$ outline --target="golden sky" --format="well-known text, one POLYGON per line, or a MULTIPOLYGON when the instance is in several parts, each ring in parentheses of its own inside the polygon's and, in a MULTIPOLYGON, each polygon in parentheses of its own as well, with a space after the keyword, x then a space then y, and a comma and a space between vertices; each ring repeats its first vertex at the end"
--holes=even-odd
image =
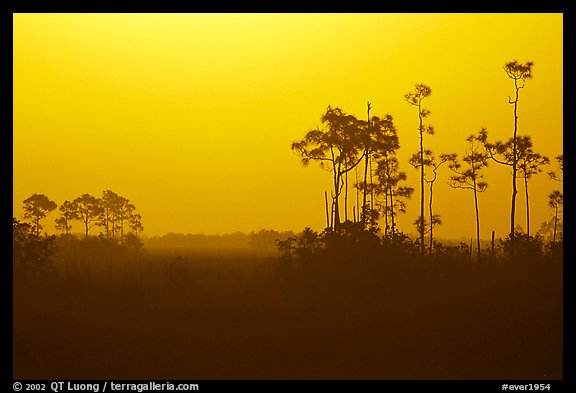
MULTIPOLYGON (((366 101, 371 101, 373 115, 391 114, 399 131, 399 164, 416 190, 406 213, 397 219, 400 230, 414 232, 412 223, 419 213, 418 171, 408 164, 408 157, 418 149, 418 112, 402 98, 419 82, 432 87, 432 95, 424 101, 437 134, 425 137, 425 146, 437 153, 464 153, 466 137, 486 126, 492 140, 510 138, 513 130, 513 106, 507 103, 515 89, 502 68, 507 61, 535 62, 533 77, 519 93, 519 133, 533 136, 535 150, 552 158, 563 153, 563 15, 557 14, 345 14, 14 14, 13 216, 22 218, 22 201, 34 193, 43 193, 59 204, 87 192, 98 197, 106 188, 128 198, 142 215, 145 235, 152 236, 171 232, 194 233, 223 233, 269 229, 298 231, 307 226, 320 230, 325 226, 324 191, 331 188, 331 175, 314 164, 304 169, 289 146, 317 124, 329 104, 361 118, 366 116, 366 101)), ((445 183, 451 172, 442 166, 434 191, 434 211, 442 216, 443 224, 434 231, 437 237, 474 237, 476 231, 472 192, 452 189, 445 183)), ((488 190, 480 195, 481 237, 488 238, 493 229, 501 237, 509 231, 511 184, 508 168, 493 164, 485 171, 488 190)), ((551 215, 546 196, 561 185, 543 173, 532 178, 529 185, 532 233, 551 215)), ((517 222, 525 227, 524 188, 519 180, 517 222)), ((55 211, 44 220, 45 229, 54 232, 55 211)), ((81 223, 74 224, 73 230, 81 231, 81 223)))

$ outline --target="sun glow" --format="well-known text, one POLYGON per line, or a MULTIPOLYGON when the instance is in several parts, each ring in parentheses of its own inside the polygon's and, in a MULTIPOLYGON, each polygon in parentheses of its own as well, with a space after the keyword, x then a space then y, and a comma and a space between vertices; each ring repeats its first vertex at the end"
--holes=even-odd
MULTIPOLYGON (((330 176, 315 165, 303 169, 289 145, 319 123, 320 116, 330 104, 363 119, 367 100, 373 104, 373 115, 392 114, 400 135, 399 160, 412 185, 417 187, 417 171, 408 164, 408 157, 417 150, 417 113, 402 98, 418 82, 431 86, 432 94, 425 104, 432 111, 429 121, 438 131, 425 142, 436 153, 464 153, 466 137, 486 126, 494 139, 510 138, 513 124, 512 108, 507 102, 514 88, 502 69, 505 61, 535 61, 534 76, 522 91, 519 106, 520 132, 532 135, 537 150, 552 158, 562 153, 563 18, 561 14, 14 14, 14 216, 22 217, 22 201, 35 192, 46 194, 59 204, 85 193, 97 195, 108 188, 128 197, 142 213, 146 234, 250 231, 264 228, 301 230, 305 225, 322 230, 324 222, 324 191, 330 190, 330 176)), ((444 219, 437 231, 440 237, 473 236, 474 224, 471 195, 447 187, 445 171, 436 191, 435 209, 444 219)), ((484 237, 488 238, 491 230, 506 234, 510 191, 507 169, 492 165, 486 173, 489 189, 481 198, 484 237)), ((535 227, 550 217, 546 197, 556 184, 543 173, 533 178, 532 219, 535 227)), ((398 218, 400 228, 409 233, 418 211, 418 198, 412 197, 406 214, 398 218)), ((519 207, 518 222, 522 224, 523 211, 519 207)))

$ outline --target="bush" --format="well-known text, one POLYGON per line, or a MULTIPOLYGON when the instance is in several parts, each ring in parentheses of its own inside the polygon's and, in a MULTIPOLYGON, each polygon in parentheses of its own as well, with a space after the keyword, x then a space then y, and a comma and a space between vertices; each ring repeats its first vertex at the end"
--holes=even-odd
POLYGON ((55 235, 45 237, 34 235, 31 225, 21 222, 15 218, 13 220, 13 260, 14 276, 17 278, 27 279, 40 277, 53 276, 56 272, 54 265, 53 257, 56 251, 54 243, 55 235))

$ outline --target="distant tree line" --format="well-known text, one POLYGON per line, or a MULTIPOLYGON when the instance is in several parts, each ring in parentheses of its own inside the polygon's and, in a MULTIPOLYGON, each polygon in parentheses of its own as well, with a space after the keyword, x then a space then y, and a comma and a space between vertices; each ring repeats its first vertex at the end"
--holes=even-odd
POLYGON ((128 199, 109 190, 105 190, 100 198, 95 197, 89 194, 84 194, 71 201, 66 200, 60 206, 43 194, 34 194, 23 201, 24 222, 13 217, 13 258, 14 278, 28 280, 36 278, 43 279, 56 274, 56 268, 54 264, 56 254, 75 247, 75 242, 82 242, 78 244, 84 252, 100 252, 105 249, 118 251, 141 248, 143 244, 137 235, 144 230, 141 220, 141 215, 137 213, 135 207, 128 199), (56 228, 61 231, 61 236, 42 234, 44 219, 58 208, 60 215, 55 220, 56 228), (71 234, 73 222, 80 222, 84 233, 83 240, 79 240, 71 234), (95 243, 88 242, 90 238, 90 230, 95 226, 101 227, 103 231, 95 239, 95 243))
MULTIPOLYGON (((76 221, 81 223, 85 239, 88 239, 90 230, 95 226, 101 227, 105 238, 117 241, 121 244, 125 243, 128 230, 132 230, 131 234, 138 240, 138 234, 144 230, 141 214, 137 213, 134 205, 126 198, 110 190, 105 190, 100 198, 85 193, 71 201, 66 200, 58 208, 60 215, 55 221, 57 229, 61 231, 61 235, 69 235, 72 229, 72 223, 76 221)), ((30 221, 31 229, 38 238, 43 228, 41 222, 48 214, 56 209, 58 205, 43 194, 34 194, 23 201, 24 218, 30 221)))
MULTIPOLYGON (((368 101, 366 120, 361 120, 337 107, 329 106, 321 118, 321 125, 307 132, 303 139, 292 143, 291 148, 305 166, 314 161, 331 174, 332 182, 330 199, 325 191, 326 231, 338 234, 354 229, 376 233, 380 231, 378 221, 384 219, 383 238, 393 240, 399 235, 394 217, 399 213, 405 213, 405 200, 412 196, 414 189, 405 185, 408 176, 401 170, 396 154, 400 146, 397 130, 390 114, 379 117, 370 115, 371 105, 368 101), (352 209, 352 220, 349 216, 349 188, 356 188, 356 202, 352 209), (355 180, 350 187, 349 175, 354 170, 355 180), (341 214, 343 198, 344 220, 341 214), (358 193, 362 193, 361 202, 358 193)), ((417 243, 420 256, 432 255, 436 244, 433 239, 433 228, 441 223, 441 216, 433 211, 433 186, 437 179, 440 167, 445 163, 452 173, 446 182, 454 188, 471 190, 474 199, 477 259, 481 259, 479 194, 486 190, 488 184, 484 179, 483 169, 491 162, 510 168, 512 190, 510 220, 510 231, 504 241, 511 260, 515 259, 518 242, 538 242, 537 238, 531 234, 530 219, 529 179, 542 172, 543 167, 550 164, 550 159, 535 151, 531 136, 519 134, 518 119, 519 92, 532 77, 533 62, 520 63, 514 61, 505 63, 504 72, 514 83, 514 97, 508 97, 508 103, 513 105, 513 129, 511 138, 505 141, 490 141, 486 128, 482 128, 478 134, 467 136, 468 147, 460 159, 456 153, 442 153, 437 158, 431 150, 425 148, 424 135, 435 135, 433 126, 425 122, 432 112, 423 106, 423 101, 432 94, 432 89, 424 84, 417 84, 414 90, 404 95, 406 102, 418 109, 419 149, 409 160, 409 164, 419 170, 420 196, 420 213, 414 222, 418 235, 417 243), (526 233, 522 234, 515 222, 517 179, 523 179, 525 194, 526 218, 526 233), (428 185, 428 218, 425 212, 426 185, 428 185), (425 235, 429 235, 429 245, 426 251, 425 235)), ((560 190, 554 190, 549 196, 549 205, 553 211, 553 230, 552 243, 561 240, 561 234, 557 232, 561 222, 563 195, 560 190)), ((563 154, 556 157, 560 172, 548 171, 549 176, 558 182, 562 182, 563 154)), ((286 251, 288 243, 284 239, 278 246, 286 251)), ((310 231, 306 231, 307 239, 300 239, 305 243, 310 240, 310 231)), ((287 241, 298 243, 297 237, 287 241)))
POLYGON ((226 248, 234 249, 239 248, 246 248, 264 251, 276 251, 276 239, 283 240, 295 235, 292 231, 280 231, 263 229, 257 232, 243 233, 245 232, 238 232, 227 234, 191 234, 175 233, 171 232, 161 236, 153 236, 147 239, 147 247, 204 248, 217 248, 221 249, 226 248))
POLYGON ((55 269, 53 263, 53 258, 55 251, 55 235, 43 237, 37 235, 35 230, 31 224, 23 222, 13 217, 13 248, 12 246, 14 275, 15 278, 24 278, 45 277, 55 274, 55 269))

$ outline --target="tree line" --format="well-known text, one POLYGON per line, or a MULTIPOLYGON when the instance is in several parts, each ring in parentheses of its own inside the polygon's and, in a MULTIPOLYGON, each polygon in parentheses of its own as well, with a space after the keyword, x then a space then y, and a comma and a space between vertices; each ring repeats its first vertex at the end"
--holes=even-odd
MULTIPOLYGON (((321 118, 321 125, 307 132, 303 139, 292 143, 291 148, 305 167, 314 161, 319 163, 320 167, 331 173, 332 185, 330 196, 325 192, 326 230, 337 233, 342 231, 342 224, 349 221, 363 230, 375 232, 379 231, 378 220, 383 219, 383 238, 395 239, 398 235, 395 218, 400 213, 405 213, 406 200, 410 199, 415 189, 406 185, 407 173, 401 170, 397 154, 400 145, 397 131, 392 115, 371 116, 372 103, 368 102, 366 119, 360 119, 336 107, 329 106, 321 118), (352 208, 352 219, 348 218, 349 188, 356 189, 356 201, 352 208), (343 221, 341 215, 342 201, 344 213, 343 221)), ((512 260, 515 256, 517 238, 521 235, 515 222, 515 215, 518 190, 517 181, 522 178, 524 184, 526 211, 526 238, 531 240, 530 226, 529 180, 552 162, 549 158, 537 152, 529 135, 520 135, 518 131, 520 92, 532 76, 533 62, 510 61, 504 64, 504 71, 514 84, 514 96, 508 98, 508 103, 513 105, 513 125, 510 139, 503 141, 490 141, 487 129, 483 128, 475 135, 466 137, 467 149, 460 156, 456 153, 444 153, 436 156, 430 149, 426 149, 425 136, 435 135, 434 127, 426 122, 432 112, 424 106, 425 99, 431 95, 432 89, 424 84, 416 84, 414 90, 404 94, 405 101, 417 109, 419 142, 418 150, 410 157, 409 164, 419 170, 419 181, 420 213, 414 222, 418 235, 417 239, 420 257, 432 253, 434 245, 433 236, 434 227, 441 224, 441 216, 433 212, 433 188, 440 167, 445 164, 452 173, 448 180, 448 185, 456 189, 472 190, 476 222, 476 244, 478 260, 481 256, 480 243, 480 217, 478 195, 487 189, 488 184, 484 179, 483 169, 491 162, 511 168, 511 196, 510 231, 508 235, 509 251, 512 260), (428 189, 428 218, 425 211, 426 188, 428 189), (425 243, 425 236, 429 237, 428 249, 425 243)), ((553 241, 557 242, 557 232, 564 197, 560 190, 553 190, 549 195, 549 205, 553 210, 553 241)), ((563 154, 556 158, 559 172, 553 171, 548 172, 549 177, 561 183, 563 168, 563 154)))
POLYGON ((70 234, 73 221, 81 222, 87 240, 89 233, 94 226, 103 227, 103 235, 108 239, 116 240, 123 244, 125 240, 125 232, 130 228, 136 238, 144 229, 141 215, 136 212, 136 207, 126 198, 110 190, 104 190, 101 197, 96 197, 86 193, 70 201, 66 200, 59 206, 43 194, 34 194, 23 201, 24 218, 30 221, 31 229, 38 238, 43 228, 41 221, 51 212, 58 208, 60 215, 55 221, 56 227, 64 235, 70 234))

